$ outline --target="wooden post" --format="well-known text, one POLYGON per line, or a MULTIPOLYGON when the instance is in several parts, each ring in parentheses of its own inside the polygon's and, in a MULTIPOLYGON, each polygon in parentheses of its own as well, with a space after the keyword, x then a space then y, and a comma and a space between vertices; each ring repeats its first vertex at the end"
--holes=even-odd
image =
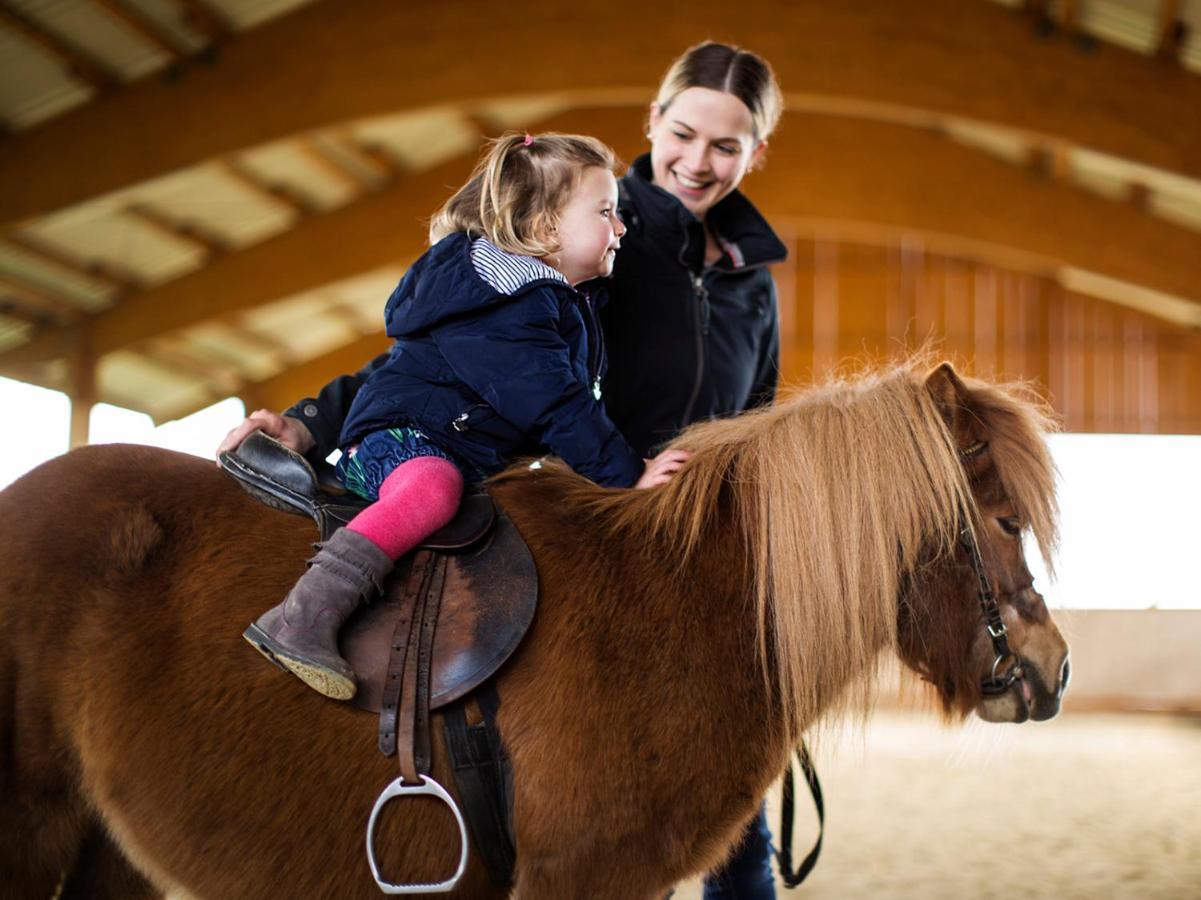
POLYGON ((71 403, 70 420, 70 447, 73 449, 88 444, 90 413, 97 400, 96 391, 96 360, 91 348, 90 332, 85 327, 79 327, 73 330, 70 359, 70 384, 69 395, 71 403))

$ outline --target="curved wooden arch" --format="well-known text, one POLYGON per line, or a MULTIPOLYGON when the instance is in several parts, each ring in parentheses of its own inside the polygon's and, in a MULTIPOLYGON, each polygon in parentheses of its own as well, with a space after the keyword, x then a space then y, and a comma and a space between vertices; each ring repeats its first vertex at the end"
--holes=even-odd
POLYGON ((210 158, 336 122, 441 103, 457 105, 534 90, 632 90, 648 99, 670 57, 703 34, 742 43, 770 58, 788 92, 844 98, 1009 125, 1195 177, 1201 177, 1201 129, 1186 127, 1201 106, 1201 77, 1117 48, 1099 45, 1090 54, 1068 41, 1037 38, 1027 18, 982 0, 924 0, 919 5, 867 0, 848 5, 807 0, 782 5, 771 0, 693 3, 682 17, 675 6, 616 0, 601 7, 534 0, 508 21, 481 0, 384 4, 367 0, 342 0, 310 6, 246 34, 210 69, 191 69, 179 84, 149 79, 0 144, 0 221, 9 222, 44 213, 210 158))
MULTIPOLYGON (((770 219, 819 218, 952 235, 1098 274, 1171 295, 1199 300, 1197 282, 1201 234, 1149 216, 1130 204, 1116 203, 942 139, 935 133, 903 126, 789 113, 771 146, 767 166, 743 184, 770 219)), ((242 252, 218 258, 206 268, 143 293, 132 295, 88 322, 91 346, 99 356, 228 313, 248 309, 418 255, 425 247, 424 220, 467 175, 475 159, 474 151, 420 175, 409 176, 339 211, 310 218, 291 231, 242 252)), ((643 151, 640 108, 576 110, 540 124, 549 129, 590 132, 610 142, 626 160, 643 151)), ((26 345, 0 355, 0 367, 41 362, 64 356, 74 328, 51 328, 26 345)))

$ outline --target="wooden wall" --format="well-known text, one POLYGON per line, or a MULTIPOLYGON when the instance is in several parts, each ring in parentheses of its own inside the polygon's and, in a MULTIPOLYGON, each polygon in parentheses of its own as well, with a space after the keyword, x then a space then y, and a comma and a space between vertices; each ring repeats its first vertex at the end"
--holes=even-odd
POLYGON ((1065 290, 1056 280, 927 249, 919 237, 874 245, 793 233, 784 235, 791 257, 774 271, 780 295, 782 330, 782 376, 786 383, 803 384, 840 366, 843 370, 933 341, 939 353, 970 372, 991 378, 1034 381, 1055 407, 1066 431, 1129 433, 1201 433, 1201 335, 1125 307, 1065 290))

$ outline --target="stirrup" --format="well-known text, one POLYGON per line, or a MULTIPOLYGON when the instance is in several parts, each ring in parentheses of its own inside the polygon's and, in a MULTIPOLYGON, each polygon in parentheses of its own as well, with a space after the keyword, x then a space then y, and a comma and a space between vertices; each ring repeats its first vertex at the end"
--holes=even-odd
POLYGON ((371 813, 367 827, 366 844, 370 869, 379 889, 384 893, 390 895, 449 892, 453 890, 465 871, 468 858, 468 836, 464 819, 457 805, 451 796, 438 782, 424 775, 420 775, 422 784, 406 785, 401 777, 389 784, 379 796, 371 813), (399 796, 416 796, 421 795, 433 796, 442 800, 449 806, 455 817, 459 828, 462 851, 456 871, 448 880, 435 883, 396 884, 386 881, 381 877, 374 852, 374 830, 379 813, 390 800, 399 796))

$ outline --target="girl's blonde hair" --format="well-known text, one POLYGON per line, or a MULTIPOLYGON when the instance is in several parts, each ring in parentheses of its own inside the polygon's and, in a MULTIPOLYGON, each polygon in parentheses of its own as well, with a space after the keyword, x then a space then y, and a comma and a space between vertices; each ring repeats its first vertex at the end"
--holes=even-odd
POLYGON ((619 162, 610 147, 589 136, 547 133, 534 136, 510 133, 491 141, 469 179, 431 219, 430 244, 458 231, 485 238, 497 247, 513 254, 541 257, 552 255, 560 249, 556 236, 560 214, 585 169, 596 166, 614 172, 619 162))
POLYGON ((783 109, 782 95, 772 69, 765 60, 753 52, 734 46, 710 41, 693 46, 674 61, 662 81, 656 99, 660 113, 665 112, 678 95, 689 88, 698 87, 729 93, 742 102, 751 113, 754 140, 765 140, 775 129, 783 109))

